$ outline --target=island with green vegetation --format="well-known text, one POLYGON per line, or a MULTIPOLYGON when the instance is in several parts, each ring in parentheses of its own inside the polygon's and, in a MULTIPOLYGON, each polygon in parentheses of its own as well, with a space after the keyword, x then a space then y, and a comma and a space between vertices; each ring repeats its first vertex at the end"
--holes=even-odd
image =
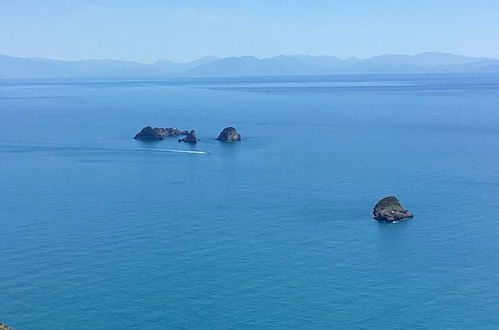
POLYGON ((387 222, 392 222, 409 218, 413 218, 413 214, 411 213, 402 206, 399 201, 395 196, 391 196, 381 199, 375 206, 373 212, 373 217, 375 220, 387 222))

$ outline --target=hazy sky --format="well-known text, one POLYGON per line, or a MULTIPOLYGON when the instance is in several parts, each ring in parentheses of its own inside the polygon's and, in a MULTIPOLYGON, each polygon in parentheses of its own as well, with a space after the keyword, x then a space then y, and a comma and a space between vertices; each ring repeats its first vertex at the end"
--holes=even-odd
POLYGON ((198 0, 0 0, 0 54, 27 57, 43 57, 60 59, 110 58, 151 62, 163 58, 184 61, 207 55, 229 56, 250 55, 265 57, 285 54, 335 55, 341 57, 367 57, 387 53, 413 54, 426 51, 441 51, 466 55, 499 57, 499 0, 298 0, 276 1, 198 0))

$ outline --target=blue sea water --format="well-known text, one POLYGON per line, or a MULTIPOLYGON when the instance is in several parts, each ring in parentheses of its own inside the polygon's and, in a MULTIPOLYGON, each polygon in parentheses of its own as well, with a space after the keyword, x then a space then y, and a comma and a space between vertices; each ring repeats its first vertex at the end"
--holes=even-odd
POLYGON ((0 81, 0 267, 0 321, 18 329, 326 329, 333 328, 388 329, 418 328, 447 329, 499 328, 499 75, 367 75, 363 76, 317 76, 147 80, 133 81, 0 81), (174 137, 160 142, 138 142, 131 137, 145 125, 196 130, 201 142, 194 146, 178 143, 174 137), (416 217, 394 224, 374 222, 371 211, 378 199, 395 194, 416 217), (234 125, 244 137, 240 143, 226 144, 213 140, 224 126, 234 125), (205 151, 209 153, 176 153, 167 150, 205 151))

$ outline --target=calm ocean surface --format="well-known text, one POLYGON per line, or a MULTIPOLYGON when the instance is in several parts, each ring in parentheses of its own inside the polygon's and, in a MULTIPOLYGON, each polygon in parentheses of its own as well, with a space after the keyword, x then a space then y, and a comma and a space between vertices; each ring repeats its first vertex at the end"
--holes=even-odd
POLYGON ((333 76, 147 80, 135 81, 0 81, 0 266, 0 321, 18 329, 123 329, 127 328, 232 329, 423 328, 446 329, 499 328, 499 75, 370 75, 366 76, 333 76), (144 125, 195 129, 202 141, 195 146, 178 143, 175 138, 153 143, 131 139, 144 125), (378 199, 395 194, 416 218, 395 224, 377 223, 370 213, 378 199), (225 144, 213 140, 224 126, 234 125, 243 136, 241 143, 225 144), (205 151, 209 154, 174 153, 166 149, 205 151))

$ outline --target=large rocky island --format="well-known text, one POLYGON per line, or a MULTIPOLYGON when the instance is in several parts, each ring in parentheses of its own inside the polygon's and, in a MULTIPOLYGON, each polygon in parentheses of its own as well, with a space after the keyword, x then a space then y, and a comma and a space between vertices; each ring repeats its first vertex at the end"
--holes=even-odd
POLYGON ((393 196, 389 196, 384 198, 378 202, 375 206, 373 211, 374 219, 379 221, 390 222, 401 220, 414 217, 412 213, 411 213, 402 206, 397 198, 393 196))
POLYGON ((241 140, 241 136, 236 130, 234 127, 227 127, 223 129, 223 130, 219 135, 216 140, 227 142, 230 142, 237 141, 241 140))
POLYGON ((170 136, 174 136, 187 135, 190 133, 186 130, 180 130, 176 128, 161 128, 157 127, 153 128, 150 126, 145 126, 140 132, 135 135, 134 139, 147 140, 162 140, 170 136))

